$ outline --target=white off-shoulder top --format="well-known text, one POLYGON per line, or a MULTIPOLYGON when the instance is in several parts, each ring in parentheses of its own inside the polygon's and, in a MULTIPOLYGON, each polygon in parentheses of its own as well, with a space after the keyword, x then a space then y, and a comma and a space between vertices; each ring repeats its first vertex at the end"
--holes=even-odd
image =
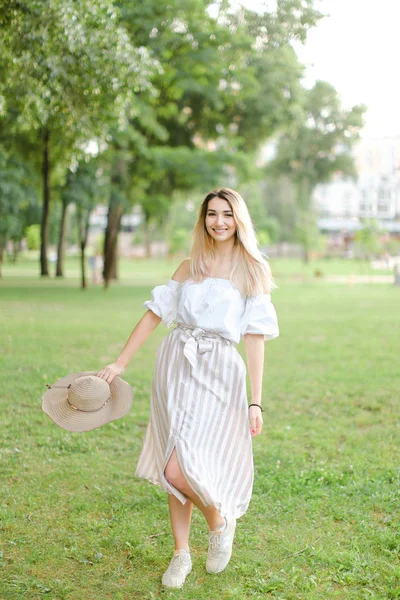
POLYGON ((191 327, 199 327, 207 331, 218 334, 237 344, 245 334, 264 334, 264 340, 270 340, 279 336, 279 330, 276 312, 269 294, 263 294, 248 298, 244 298, 237 287, 229 280, 209 277, 200 282, 195 282, 190 280, 180 283, 172 279, 165 285, 156 286, 151 292, 152 300, 146 301, 143 305, 159 316, 168 328, 175 324, 181 324, 191 327))

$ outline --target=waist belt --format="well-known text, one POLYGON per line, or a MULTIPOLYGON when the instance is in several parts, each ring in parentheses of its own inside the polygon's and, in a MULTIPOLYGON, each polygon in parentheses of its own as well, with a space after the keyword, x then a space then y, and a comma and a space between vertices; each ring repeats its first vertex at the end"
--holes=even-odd
POLYGON ((217 341, 222 341, 230 346, 234 343, 229 340, 216 333, 208 332, 199 327, 195 327, 193 328, 179 323, 176 328, 183 330, 180 339, 185 342, 184 349, 184 354, 193 368, 196 366, 198 354, 202 354, 211 351, 213 344, 212 340, 217 341))

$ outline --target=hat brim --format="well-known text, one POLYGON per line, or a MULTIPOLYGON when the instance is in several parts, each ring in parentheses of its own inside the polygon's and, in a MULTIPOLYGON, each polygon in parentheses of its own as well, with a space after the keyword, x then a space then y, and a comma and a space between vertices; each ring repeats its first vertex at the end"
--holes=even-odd
POLYGON ((42 409, 55 423, 64 429, 74 432, 81 432, 93 430, 107 423, 120 418, 127 414, 131 407, 133 399, 133 391, 131 385, 119 377, 115 377, 110 386, 110 399, 104 407, 95 412, 85 412, 79 411, 71 407, 67 400, 67 395, 68 391, 67 386, 73 383, 77 378, 90 375, 97 375, 96 371, 94 372, 82 372, 71 374, 56 381, 42 396, 42 409))

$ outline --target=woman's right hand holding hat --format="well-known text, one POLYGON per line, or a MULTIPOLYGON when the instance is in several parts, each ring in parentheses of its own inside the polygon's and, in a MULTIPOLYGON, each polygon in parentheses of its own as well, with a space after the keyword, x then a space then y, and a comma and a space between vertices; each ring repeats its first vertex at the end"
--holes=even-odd
POLYGON ((116 361, 106 366, 101 369, 97 376, 105 380, 110 385, 115 377, 122 375, 125 369, 121 364, 116 361))

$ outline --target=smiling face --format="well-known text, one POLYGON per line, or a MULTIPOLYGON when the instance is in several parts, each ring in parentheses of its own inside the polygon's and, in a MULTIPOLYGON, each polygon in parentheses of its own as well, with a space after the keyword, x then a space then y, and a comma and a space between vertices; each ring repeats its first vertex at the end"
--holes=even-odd
POLYGON ((214 196, 208 203, 205 220, 205 226, 208 233, 214 240, 220 242, 230 240, 236 233, 237 227, 230 204, 225 200, 214 196))

